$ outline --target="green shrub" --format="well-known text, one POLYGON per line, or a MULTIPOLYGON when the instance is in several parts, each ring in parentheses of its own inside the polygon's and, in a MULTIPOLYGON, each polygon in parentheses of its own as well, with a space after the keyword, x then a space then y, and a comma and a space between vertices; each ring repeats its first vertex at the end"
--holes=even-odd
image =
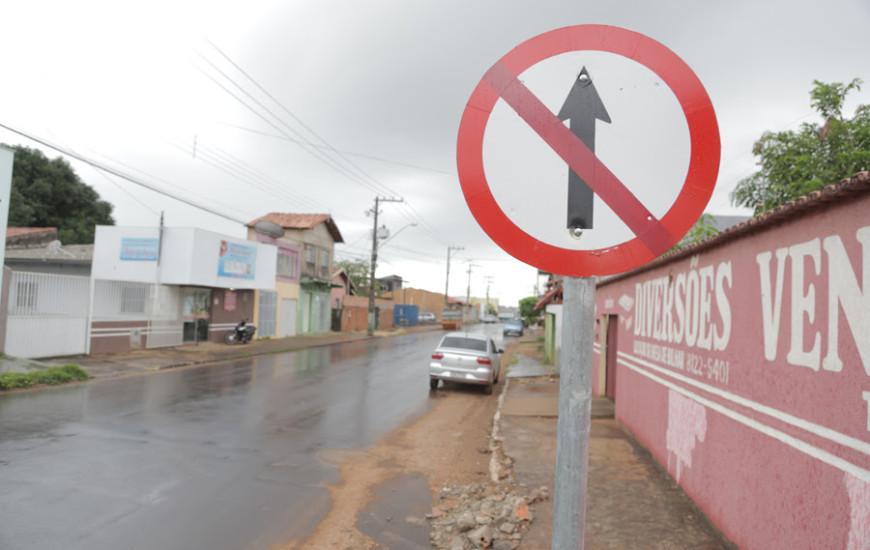
POLYGON ((0 374, 0 390, 8 390, 32 387, 35 385, 56 385, 76 381, 81 381, 88 380, 90 377, 84 369, 76 364, 68 364, 58 367, 51 367, 47 369, 27 372, 23 373, 13 372, 8 372, 0 374))
POLYGON ((0 374, 0 390, 8 390, 20 388, 25 388, 33 385, 33 381, 28 373, 8 372, 0 374))

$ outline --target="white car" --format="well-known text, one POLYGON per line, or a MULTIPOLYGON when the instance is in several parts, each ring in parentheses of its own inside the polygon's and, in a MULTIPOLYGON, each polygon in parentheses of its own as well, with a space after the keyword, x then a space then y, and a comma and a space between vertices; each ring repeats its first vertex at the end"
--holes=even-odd
POLYGON ((491 394, 494 385, 498 382, 502 349, 498 348, 492 338, 484 334, 461 332, 450 332, 444 336, 432 354, 429 366, 430 390, 435 390, 440 380, 469 384, 483 385, 487 394, 491 394))
POLYGON ((436 321, 436 317, 434 313, 430 312, 421 312, 418 316, 418 322, 422 324, 423 323, 433 323, 436 321))

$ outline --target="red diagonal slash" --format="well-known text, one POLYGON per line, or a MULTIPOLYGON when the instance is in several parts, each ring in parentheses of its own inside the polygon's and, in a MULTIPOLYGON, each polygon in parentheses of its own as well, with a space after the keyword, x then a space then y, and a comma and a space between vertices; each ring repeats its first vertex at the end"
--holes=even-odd
POLYGON ((499 62, 488 71, 483 79, 568 165, 616 214, 656 257, 671 247, 677 240, 648 210, 569 128, 564 125, 518 78, 511 70, 499 62))

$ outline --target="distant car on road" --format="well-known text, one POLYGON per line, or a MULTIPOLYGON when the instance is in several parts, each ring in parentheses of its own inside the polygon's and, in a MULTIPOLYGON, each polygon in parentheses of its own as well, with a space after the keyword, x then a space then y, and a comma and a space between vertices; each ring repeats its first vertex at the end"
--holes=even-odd
POLYGON ((523 336, 524 328, 524 322, 520 319, 512 319, 504 322, 503 332, 504 336, 514 335, 519 336, 523 336))
POLYGON ((418 323, 433 323, 436 321, 436 317, 434 313, 430 312, 421 312, 418 316, 418 323))
POLYGON ((489 314, 485 314, 480 317, 480 321, 484 323, 494 323, 498 321, 497 317, 495 315, 489 314))
POLYGON ((498 382, 502 349, 498 348, 492 338, 484 334, 460 332, 451 332, 443 336, 439 344, 432 354, 429 366, 430 390, 435 390, 440 380, 469 384, 484 385, 486 394, 491 394, 494 385, 498 382))

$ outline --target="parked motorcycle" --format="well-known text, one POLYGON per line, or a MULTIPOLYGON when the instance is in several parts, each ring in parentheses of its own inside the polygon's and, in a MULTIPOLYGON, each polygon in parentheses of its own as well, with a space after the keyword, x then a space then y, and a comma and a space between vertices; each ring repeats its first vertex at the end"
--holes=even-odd
POLYGON ((256 331, 256 327, 253 325, 249 325, 243 318, 235 327, 235 328, 224 334, 224 342, 229 345, 234 345, 238 343, 247 343, 251 341, 256 331))

